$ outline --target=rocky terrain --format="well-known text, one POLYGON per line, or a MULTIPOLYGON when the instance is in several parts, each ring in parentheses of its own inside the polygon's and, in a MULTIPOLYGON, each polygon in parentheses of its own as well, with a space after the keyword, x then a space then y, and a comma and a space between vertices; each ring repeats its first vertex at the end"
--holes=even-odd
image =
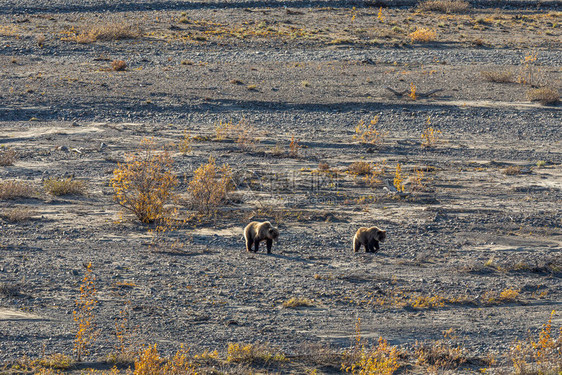
MULTIPOLYGON (((340 353, 353 343, 359 318, 361 337, 371 343, 382 337, 407 352, 419 342, 441 340, 447 330, 450 341, 465 348, 466 363, 452 371, 469 373, 487 366, 507 372, 509 347, 541 330, 553 310, 560 310, 562 266, 562 107, 529 100, 537 88, 562 89, 561 14, 558 2, 473 3, 468 9, 448 13, 417 9, 414 3, 281 2, 99 1, 25 1, 5 1, 0 8, 0 152, 16 151, 12 162, 0 167, 0 364, 7 372, 18 358, 58 353, 72 355, 77 328, 72 316, 88 263, 92 265, 98 302, 94 310, 97 337, 85 359, 97 364, 116 348, 115 324, 126 316, 128 346, 157 345, 168 356, 185 343, 195 353, 216 349, 223 354, 229 343, 267 343, 292 359, 290 363, 261 370, 276 373, 337 373, 340 364, 320 359, 320 352, 340 353), (173 159, 172 171, 179 179, 174 230, 157 235, 116 203, 110 181, 114 171, 148 137, 173 159), (196 169, 211 157, 231 167, 235 189, 215 216, 197 216, 187 189, 196 169), (271 220, 282 233, 271 255, 246 253, 241 231, 250 220, 271 220), (358 227, 375 225, 388 230, 388 239, 377 254, 353 253, 350 240, 358 227), (45 179, 70 178, 85 183, 84 194, 55 196, 44 189, 45 179), (355 128, 362 122, 375 128, 381 138, 372 144, 359 142, 355 128), (241 141, 234 132, 219 140, 216 124, 233 122, 249 135, 241 141), (5 192, 7 182, 22 181, 27 190, 14 198, 5 192), (413 40, 412 33, 422 28, 436 32, 428 42, 413 40), (406 186, 403 194, 393 191, 397 165, 406 186), (375 173, 363 175, 356 162, 366 162, 375 173), (286 307, 291 298, 301 299, 303 306, 286 307), (188 140, 190 150, 183 153, 179 145, 188 140), (127 68, 118 72, 115 61, 123 61, 127 68), (429 143, 420 136, 434 129, 429 143), (492 356, 499 358, 495 366, 485 361, 492 356)), ((426 371, 406 355, 402 372, 426 371)), ((562 320, 559 311, 552 316, 552 326, 559 330, 562 320)))

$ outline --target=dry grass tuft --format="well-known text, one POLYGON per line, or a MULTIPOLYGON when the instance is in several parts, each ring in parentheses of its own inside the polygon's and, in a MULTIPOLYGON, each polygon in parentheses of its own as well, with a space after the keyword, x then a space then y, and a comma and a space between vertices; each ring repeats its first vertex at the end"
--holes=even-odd
POLYGON ((0 25, 0 36, 17 36, 20 32, 19 28, 17 26, 13 25, 0 25))
POLYGON ((523 168, 520 166, 513 165, 515 166, 510 166, 504 169, 503 172, 504 174, 509 175, 519 175, 523 173, 523 168))
POLYGON ((7 209, 0 215, 3 219, 7 221, 16 223, 17 222, 22 222, 30 220, 34 213, 30 208, 26 207, 16 207, 7 209))
POLYGON ((282 307, 287 308, 308 307, 314 306, 314 302, 311 300, 307 298, 295 297, 293 297, 288 300, 284 302, 283 301, 282 307))
POLYGON ((233 363, 242 363, 254 365, 261 365, 286 362, 287 360, 286 356, 278 351, 264 344, 251 344, 229 343, 227 351, 227 361, 233 363))
POLYGON ((418 9, 422 11, 433 11, 447 13, 462 13, 466 12, 470 9, 470 5, 468 2, 460 0, 427 0, 418 4, 418 9))
POLYGON ((71 195, 84 195, 86 191, 86 185, 83 181, 75 180, 71 178, 50 178, 45 180, 43 184, 46 191, 52 195, 56 196, 71 195))
POLYGON ((69 369, 73 367, 75 363, 72 358, 66 355, 59 353, 53 353, 53 354, 45 356, 32 362, 32 365, 59 370, 65 370, 69 369))
POLYGON ((301 346, 298 351, 298 354, 302 356, 305 360, 319 366, 337 368, 341 366, 341 353, 335 349, 327 343, 323 343, 303 342, 301 346))
POLYGON ((496 305, 513 303, 518 301, 520 292, 521 291, 517 289, 507 288, 498 293, 494 291, 486 291, 481 297, 481 303, 484 305, 496 305))
POLYGON ((235 123, 231 120, 227 121, 220 121, 214 125, 215 129, 216 140, 220 141, 227 140, 234 140, 241 149, 250 151, 255 149, 256 146, 259 141, 258 130, 250 124, 247 120, 243 118, 239 122, 235 123))
POLYGON ((104 360, 107 363, 119 367, 131 367, 135 362, 137 358, 138 353, 134 351, 124 350, 125 351, 113 352, 107 355, 104 360))
POLYGON ((319 162, 318 166, 318 170, 323 172, 327 172, 330 171, 330 167, 328 163, 324 162, 319 162))
POLYGON ((482 76, 486 81, 498 83, 509 83, 514 82, 514 78, 515 78, 513 73, 508 71, 482 71, 481 74, 482 76))
POLYGON ((193 355, 193 359, 194 363, 200 366, 209 366, 214 367, 222 364, 222 359, 221 359, 217 350, 210 351, 209 349, 205 349, 202 353, 193 355))
POLYGON ((437 36, 437 33, 433 30, 425 28, 420 28, 415 31, 411 33, 408 35, 412 42, 418 42, 425 43, 430 42, 436 40, 437 36))
POLYGON ((13 165, 16 156, 16 152, 12 149, 9 147, 3 146, 1 147, 0 148, 0 166, 8 166, 13 165))
POLYGON ((97 41, 110 41, 126 39, 132 39, 139 38, 142 34, 141 28, 130 24, 123 24, 115 22, 116 23, 112 23, 101 25, 94 25, 84 30, 73 38, 76 42, 85 44, 97 41))
POLYGON ((127 69, 127 65, 125 61, 121 60, 114 60, 111 64, 113 70, 116 71, 124 71, 127 69))
POLYGON ((361 161, 357 162, 355 162, 351 164, 348 168, 348 172, 352 174, 359 175, 367 175, 371 173, 372 173, 373 169, 372 164, 367 162, 361 161))
POLYGON ((543 88, 533 89, 528 91, 527 96, 530 101, 535 101, 539 102, 543 105, 553 105, 557 104, 560 100, 560 95, 557 89, 548 87, 541 87, 543 88))
POLYGON ((426 367, 428 373, 440 373, 439 370, 452 370, 457 368, 465 362, 466 362, 466 350, 460 345, 456 346, 452 345, 448 340, 439 340, 434 342, 416 343, 414 351, 416 358, 416 364, 423 367, 426 367))
POLYGON ((504 289, 500 294, 500 300, 503 301, 516 301, 519 295, 519 290, 508 288, 506 289, 504 289))
POLYGON ((22 198, 31 198, 36 197, 37 193, 36 189, 29 183, 21 181, 15 180, 10 180, 6 181, 0 182, 0 200, 6 200, 22 198))

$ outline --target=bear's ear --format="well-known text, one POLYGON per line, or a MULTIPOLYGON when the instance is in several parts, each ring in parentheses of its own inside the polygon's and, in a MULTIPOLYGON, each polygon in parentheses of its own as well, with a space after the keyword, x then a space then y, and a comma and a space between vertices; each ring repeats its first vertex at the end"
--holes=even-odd
POLYGON ((386 230, 382 230, 378 232, 382 233, 380 234, 386 235, 386 230))

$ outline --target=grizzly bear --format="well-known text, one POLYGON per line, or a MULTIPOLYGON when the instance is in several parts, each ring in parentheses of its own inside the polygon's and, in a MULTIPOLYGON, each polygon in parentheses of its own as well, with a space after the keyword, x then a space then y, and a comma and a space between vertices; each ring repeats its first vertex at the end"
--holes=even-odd
POLYGON ((364 227, 360 227, 357 231, 353 239, 353 248, 355 252, 359 252, 361 245, 365 246, 366 252, 378 252, 380 248, 379 246, 379 242, 384 242, 386 238, 386 231, 375 227, 368 228, 364 227))
POLYGON ((256 221, 250 223, 245 227, 244 232, 244 236, 246 243, 246 248, 248 252, 258 252, 260 242, 266 240, 267 252, 270 255, 272 246, 273 240, 277 240, 279 236, 279 230, 273 226, 269 221, 261 222, 254 222, 256 221), (254 250, 252 250, 252 245, 254 245, 254 250))

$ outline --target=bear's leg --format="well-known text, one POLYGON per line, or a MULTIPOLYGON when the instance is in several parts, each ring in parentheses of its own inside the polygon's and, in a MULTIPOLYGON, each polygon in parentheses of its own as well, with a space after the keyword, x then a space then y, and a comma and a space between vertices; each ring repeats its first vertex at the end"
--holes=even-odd
POLYGON ((268 239, 266 240, 267 250, 267 254, 270 254, 271 252, 272 245, 273 241, 272 239, 268 239))
POLYGON ((373 240, 373 244, 375 249, 377 250, 372 252, 376 252, 374 253, 378 252, 380 250, 379 241, 375 240, 373 240))
POLYGON ((254 252, 256 252, 257 253, 259 249, 259 242, 261 242, 257 239, 255 239, 254 242, 254 252))
POLYGON ((353 245, 354 249, 354 252, 358 252, 359 251, 361 246, 361 242, 357 239, 354 239, 354 245, 353 243, 354 247, 353 245))
POLYGON ((246 248, 248 252, 252 252, 252 246, 253 242, 250 238, 246 238, 246 248))

